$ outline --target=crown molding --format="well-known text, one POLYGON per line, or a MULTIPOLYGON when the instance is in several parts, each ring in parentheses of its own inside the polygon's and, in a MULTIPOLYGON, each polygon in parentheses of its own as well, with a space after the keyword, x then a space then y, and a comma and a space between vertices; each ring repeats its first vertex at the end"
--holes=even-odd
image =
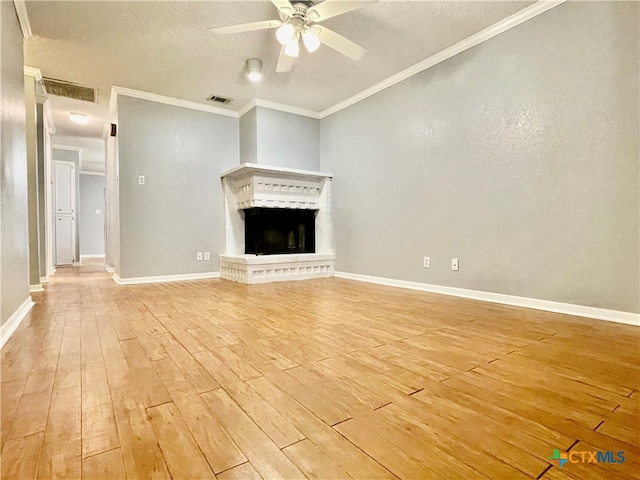
POLYGON ((280 103, 258 98, 254 98, 237 111, 239 117, 243 116, 256 106, 298 115, 318 119, 320 118, 320 112, 313 111, 308 109, 280 103))
POLYGON ((142 91, 135 90, 123 87, 116 86, 112 86, 112 94, 110 103, 113 110, 114 94, 126 96, 150 101, 195 110, 202 111, 235 118, 239 117, 238 112, 213 106, 206 105, 194 102, 175 98, 142 91))
POLYGON ((25 39, 28 39, 33 36, 31 29, 30 23, 27 12, 26 6, 26 2, 23 0, 14 0, 14 4, 22 32, 25 39))
POLYGON ((539 0, 539 1, 471 36, 415 64, 356 94, 321 111, 316 111, 257 98, 251 100, 237 111, 224 109, 203 104, 131 89, 123 87, 113 86, 111 90, 110 110, 114 116, 117 108, 116 101, 116 95, 123 95, 175 106, 213 113, 236 118, 240 118, 256 106, 262 107, 317 119, 322 119, 363 100, 475 46, 480 44, 566 2, 568 0, 539 0))
POLYGON ((243 116, 256 106, 256 99, 252 99, 246 104, 241 108, 238 111, 238 117, 242 117, 243 116))
POLYGON ((541 0, 534 4, 451 46, 404 70, 320 112, 319 118, 324 118, 350 106, 367 98, 406 79, 492 38, 545 12, 566 2, 568 0, 541 0))
POLYGON ((41 70, 37 68, 24 65, 24 75, 30 76, 35 78, 36 81, 41 81, 42 77, 41 70))
POLYGON ((302 108, 279 103, 257 98, 254 101, 255 106, 257 106, 294 114, 308 117, 316 119, 320 119, 320 112, 318 112, 307 109, 302 108))

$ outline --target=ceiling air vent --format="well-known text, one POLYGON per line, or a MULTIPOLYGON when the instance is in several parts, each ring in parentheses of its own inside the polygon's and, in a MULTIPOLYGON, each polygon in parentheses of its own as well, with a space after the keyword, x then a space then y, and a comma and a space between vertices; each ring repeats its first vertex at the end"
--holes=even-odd
POLYGON ((231 98, 227 98, 214 95, 212 95, 206 99, 209 101, 212 101, 224 104, 230 103, 232 100, 231 98))
POLYGON ((74 99, 96 103, 96 89, 64 81, 43 77, 42 82, 47 93, 53 95, 66 97, 74 99))

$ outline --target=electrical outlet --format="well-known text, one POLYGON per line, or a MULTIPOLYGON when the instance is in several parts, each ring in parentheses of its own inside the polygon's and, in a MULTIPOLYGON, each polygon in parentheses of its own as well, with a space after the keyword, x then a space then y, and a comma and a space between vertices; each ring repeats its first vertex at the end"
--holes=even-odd
POLYGON ((138 184, 141 185, 145 185, 145 176, 138 176, 138 184))
POLYGON ((426 269, 430 268, 430 257, 425 256, 423 260, 423 267, 426 269))
POLYGON ((210 252, 204 252, 204 260, 206 261, 210 261, 210 252))
POLYGON ((455 258, 452 258, 451 261, 451 270, 454 271, 458 271, 459 269, 459 259, 455 258))
POLYGON ((202 261, 203 259, 203 252, 197 252, 197 256, 196 257, 197 261, 202 261))

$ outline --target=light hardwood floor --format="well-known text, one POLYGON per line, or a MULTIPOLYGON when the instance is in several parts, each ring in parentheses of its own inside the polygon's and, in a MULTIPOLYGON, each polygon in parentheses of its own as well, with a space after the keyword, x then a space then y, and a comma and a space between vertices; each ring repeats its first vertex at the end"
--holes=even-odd
POLYGON ((455 479, 640 479, 640 404, 639 329, 630 326, 335 279, 247 286, 219 280, 117 287, 99 265, 92 265, 58 270, 45 292, 33 295, 36 305, 2 351, 2 478, 175 479, 376 478, 455 479), (549 459, 555 449, 574 452, 602 450, 624 453, 625 463, 567 463, 560 469, 549 459))

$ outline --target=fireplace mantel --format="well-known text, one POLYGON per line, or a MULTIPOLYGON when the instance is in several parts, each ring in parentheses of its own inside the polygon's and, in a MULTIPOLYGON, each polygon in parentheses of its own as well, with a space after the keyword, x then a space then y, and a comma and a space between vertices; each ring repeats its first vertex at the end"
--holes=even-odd
POLYGON ((244 163, 222 174, 225 216, 225 253, 220 256, 220 267, 221 277, 243 283, 254 283, 326 277, 333 276, 335 259, 333 244, 331 217, 331 185, 332 175, 327 173, 244 163), (316 252, 299 255, 288 254, 261 256, 245 254, 244 237, 244 210, 252 208, 303 209, 316 211, 315 222, 315 240, 316 252))
POLYGON ((249 163, 244 163, 231 169, 221 175, 221 178, 229 177, 232 178, 239 178, 256 173, 260 173, 272 175, 283 178, 318 178, 316 179, 332 178, 332 174, 314 171, 309 171, 305 170, 271 166, 249 163))
POLYGON ((233 181, 236 190, 235 197, 237 208, 241 210, 249 208, 286 208, 318 210, 321 199, 321 193, 327 180, 332 178, 332 175, 318 172, 267 166, 249 163, 245 163, 223 174, 220 178, 233 181))

